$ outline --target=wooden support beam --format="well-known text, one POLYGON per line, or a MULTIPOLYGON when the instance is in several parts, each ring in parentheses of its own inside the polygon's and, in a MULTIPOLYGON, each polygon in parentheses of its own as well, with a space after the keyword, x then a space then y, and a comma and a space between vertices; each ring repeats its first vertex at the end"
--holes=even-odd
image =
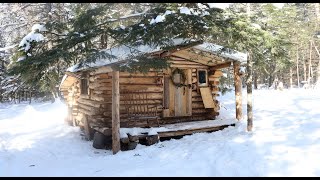
POLYGON ((211 70, 222 69, 222 68, 226 68, 231 66, 231 62, 227 62, 227 63, 220 64, 210 67, 211 70))
POLYGON ((119 71, 113 71, 112 74, 112 148, 113 154, 115 154, 120 151, 120 110, 119 106, 120 104, 119 77, 119 71))
POLYGON ((240 64, 239 62, 235 62, 233 63, 234 71, 234 81, 235 91, 236 109, 236 118, 237 120, 241 120, 242 116, 242 92, 241 88, 242 86, 241 79, 239 73, 240 68, 240 64))
POLYGON ((192 114, 192 71, 191 69, 187 69, 187 85, 188 83, 187 92, 186 108, 186 111, 188 112, 186 112, 188 116, 191 116, 192 114))
POLYGON ((88 120, 87 115, 84 115, 83 113, 83 120, 82 120, 84 128, 85 134, 85 135, 86 140, 92 140, 92 136, 91 135, 92 132, 90 127, 89 124, 88 120))

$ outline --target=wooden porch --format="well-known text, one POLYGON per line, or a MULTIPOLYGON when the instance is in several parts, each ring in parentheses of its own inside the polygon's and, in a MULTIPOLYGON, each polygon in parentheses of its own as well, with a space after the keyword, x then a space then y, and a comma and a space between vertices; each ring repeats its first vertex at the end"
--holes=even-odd
MULTIPOLYGON (((144 128, 139 127, 127 128, 119 128, 119 150, 130 150, 135 149, 138 143, 146 145, 152 145, 159 142, 159 141, 166 140, 173 138, 180 138, 185 135, 191 135, 195 133, 202 133, 206 132, 208 133, 217 131, 222 130, 230 126, 235 126, 236 120, 205 120, 201 121, 183 122, 179 123, 169 124, 162 125, 158 127, 144 128)), ((95 128, 95 130, 109 137, 113 133, 111 128, 95 128)), ((112 147, 114 144, 112 141, 112 147)))
POLYGON ((204 120, 206 121, 187 122, 171 124, 167 124, 160 127, 146 128, 120 128, 120 138, 121 142, 126 143, 141 141, 146 141, 146 145, 151 145, 156 143, 162 138, 170 138, 179 136, 190 135, 196 133, 208 132, 212 132, 221 130, 230 126, 235 126, 236 120, 204 120))

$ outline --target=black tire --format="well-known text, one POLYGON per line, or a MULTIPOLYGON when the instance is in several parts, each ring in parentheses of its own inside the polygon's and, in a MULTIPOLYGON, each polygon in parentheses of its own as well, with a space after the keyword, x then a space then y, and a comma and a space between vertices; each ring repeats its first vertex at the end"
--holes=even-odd
POLYGON ((99 132, 95 132, 94 134, 93 141, 93 147, 97 149, 105 149, 106 143, 106 136, 103 134, 99 132))

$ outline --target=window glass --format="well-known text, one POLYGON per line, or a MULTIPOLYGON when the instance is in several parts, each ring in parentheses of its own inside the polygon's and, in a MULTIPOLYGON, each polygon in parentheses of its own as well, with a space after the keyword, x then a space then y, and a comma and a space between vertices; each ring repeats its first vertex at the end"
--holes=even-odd
POLYGON ((87 79, 81 79, 81 85, 80 83, 81 89, 81 94, 88 94, 88 90, 87 79))
POLYGON ((199 85, 206 85, 207 81, 207 79, 206 75, 207 71, 203 70, 198 70, 198 81, 199 85))

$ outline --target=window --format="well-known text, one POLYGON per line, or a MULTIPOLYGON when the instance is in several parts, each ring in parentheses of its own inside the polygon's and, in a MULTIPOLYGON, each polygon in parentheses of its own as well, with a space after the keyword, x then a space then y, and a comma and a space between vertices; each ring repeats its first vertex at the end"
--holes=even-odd
POLYGON ((80 86, 81 90, 80 88, 81 91, 81 95, 82 94, 88 95, 88 86, 87 79, 81 79, 81 80, 80 84, 81 82, 80 86))
POLYGON ((198 70, 198 85, 201 86, 207 86, 208 85, 207 82, 207 70, 198 70))

